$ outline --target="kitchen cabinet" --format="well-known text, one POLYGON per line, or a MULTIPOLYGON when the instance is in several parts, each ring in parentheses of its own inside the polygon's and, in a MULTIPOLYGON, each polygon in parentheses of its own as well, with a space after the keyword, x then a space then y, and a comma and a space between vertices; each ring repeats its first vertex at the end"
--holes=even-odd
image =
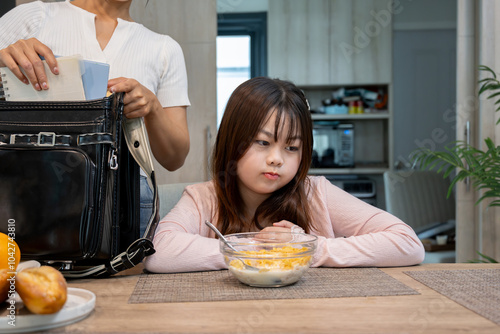
POLYGON ((392 14, 396 13, 402 8, 394 7, 392 3, 385 0, 355 0, 351 1, 339 0, 275 0, 269 1, 268 24, 269 53, 268 58, 268 76, 290 80, 299 85, 365 84, 386 83, 391 82, 392 46, 392 14))

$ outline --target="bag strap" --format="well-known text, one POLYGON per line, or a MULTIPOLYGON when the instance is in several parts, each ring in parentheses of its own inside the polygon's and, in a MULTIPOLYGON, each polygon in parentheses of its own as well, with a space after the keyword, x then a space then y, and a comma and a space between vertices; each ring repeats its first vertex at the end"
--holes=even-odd
MULTIPOLYGON (((36 146, 71 146, 72 142, 72 135, 59 135, 53 132, 38 132, 40 133, 28 134, 4 134, 0 133, 0 145, 13 145, 36 146)), ((109 133, 87 133, 85 134, 81 134, 76 137, 76 145, 81 146, 86 145, 109 144, 114 144, 113 136, 109 133)))
POLYGON ((144 239, 152 240, 155 232, 157 223, 159 220, 159 216, 158 193, 151 150, 146 132, 146 127, 142 117, 132 119, 124 118, 122 123, 124 135, 129 151, 139 166, 146 174, 148 182, 154 193, 153 202, 153 211, 143 236, 144 239))
MULTIPOLYGON (((158 190, 154 170, 153 160, 144 122, 143 118, 137 118, 129 119, 125 117, 120 117, 122 121, 123 132, 128 149, 132 156, 139 166, 146 174, 148 182, 153 190, 154 195, 153 200, 153 211, 143 236, 131 243, 127 250, 116 256, 106 264, 95 266, 84 270, 74 271, 62 271, 63 275, 68 278, 101 277, 106 277, 136 266, 147 256, 155 252, 152 241, 159 219, 158 190)), ((123 93, 118 93, 116 97, 117 103, 116 107, 118 112, 123 113, 123 93)))

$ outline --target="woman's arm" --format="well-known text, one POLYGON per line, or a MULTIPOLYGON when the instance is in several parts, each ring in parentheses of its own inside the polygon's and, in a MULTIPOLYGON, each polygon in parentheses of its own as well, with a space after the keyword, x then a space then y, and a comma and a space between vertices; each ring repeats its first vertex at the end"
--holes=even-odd
POLYGON ((145 117, 145 122, 148 132, 151 148, 155 157, 159 163, 169 171, 175 171, 183 165, 190 148, 190 141, 188 129, 186 107, 166 107, 161 110, 161 112, 149 115, 149 117, 145 117))
POLYGON ((167 107, 163 108, 154 93, 142 85, 137 80, 122 77, 112 79, 108 81, 108 87, 111 92, 124 92, 124 115, 129 118, 144 117, 145 123, 148 133, 151 149, 157 161, 165 168, 170 171, 176 170, 182 166, 189 151, 189 147, 190 143, 188 129, 186 107, 167 107))
MULTIPOLYGON (((152 151, 157 161, 169 171, 174 171, 182 166, 189 151, 190 141, 187 120, 187 108, 189 101, 187 94, 188 85, 186 67, 182 50, 179 44, 169 36, 162 36, 162 51, 158 56, 158 61, 164 65, 161 75, 158 79, 158 86, 154 89, 155 97, 150 95, 151 91, 134 90, 128 94, 133 104, 125 107, 125 113, 127 117, 144 117, 152 151)), ((114 83, 113 79, 110 83, 114 83)))

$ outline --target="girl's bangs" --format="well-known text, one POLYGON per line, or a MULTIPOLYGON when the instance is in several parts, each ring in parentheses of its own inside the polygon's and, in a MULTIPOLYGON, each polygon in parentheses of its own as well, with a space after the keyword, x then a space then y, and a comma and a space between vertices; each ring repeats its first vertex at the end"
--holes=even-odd
POLYGON ((281 107, 276 109, 275 137, 276 141, 277 140, 282 131, 286 131, 286 142, 289 143, 297 139, 301 139, 302 131, 300 122, 298 118, 297 112, 290 108, 285 110, 285 107, 281 107), (284 126, 288 120, 288 125, 286 130, 284 126))

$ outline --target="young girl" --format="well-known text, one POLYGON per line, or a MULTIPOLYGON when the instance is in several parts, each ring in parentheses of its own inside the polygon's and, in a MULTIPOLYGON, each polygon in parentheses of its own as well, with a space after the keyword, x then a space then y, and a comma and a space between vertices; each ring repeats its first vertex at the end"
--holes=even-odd
POLYGON ((219 248, 219 241, 204 222, 209 220, 224 234, 253 231, 302 231, 318 236, 318 247, 313 259, 313 266, 341 267, 356 266, 402 266, 418 264, 424 259, 424 248, 412 229, 397 218, 356 198, 333 185, 323 176, 307 176, 311 161, 313 144, 312 125, 308 103, 303 93, 293 83, 260 77, 247 80, 235 90, 229 100, 222 120, 216 141, 212 164, 213 181, 188 186, 179 202, 159 224, 154 239, 156 253, 146 259, 145 266, 148 271, 161 273, 227 269, 219 248))

